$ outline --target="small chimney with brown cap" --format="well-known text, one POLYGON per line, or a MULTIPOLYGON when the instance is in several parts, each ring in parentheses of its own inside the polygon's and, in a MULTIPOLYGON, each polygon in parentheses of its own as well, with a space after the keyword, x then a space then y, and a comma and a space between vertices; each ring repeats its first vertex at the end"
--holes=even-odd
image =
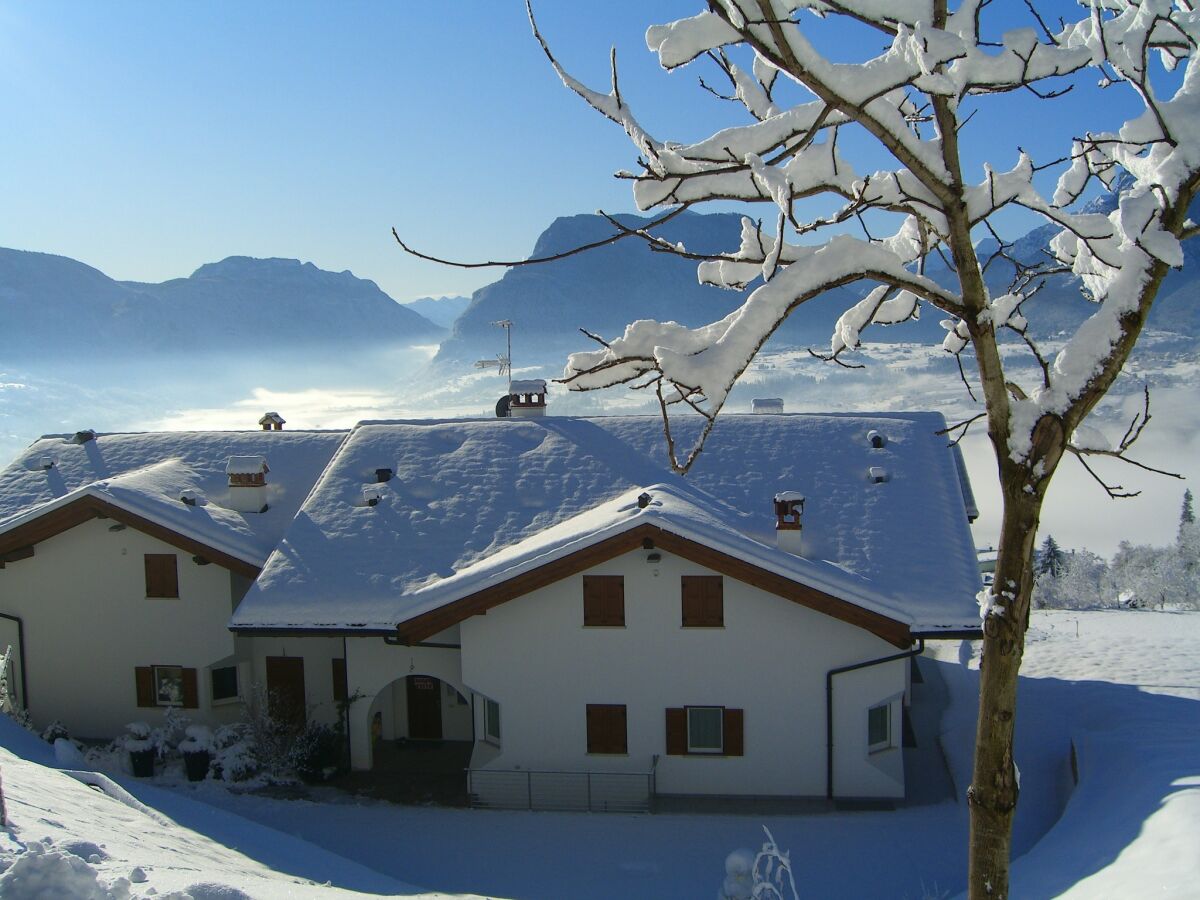
POLYGON ((226 469, 229 481, 229 497, 228 508, 242 513, 257 513, 266 511, 268 507, 266 494, 267 490, 266 474, 270 471, 266 461, 263 456, 231 456, 228 460, 226 469))
POLYGON ((784 491, 774 495, 774 509, 776 516, 777 545, 780 549, 798 556, 802 556, 802 522, 805 499, 803 494, 793 491, 784 491))

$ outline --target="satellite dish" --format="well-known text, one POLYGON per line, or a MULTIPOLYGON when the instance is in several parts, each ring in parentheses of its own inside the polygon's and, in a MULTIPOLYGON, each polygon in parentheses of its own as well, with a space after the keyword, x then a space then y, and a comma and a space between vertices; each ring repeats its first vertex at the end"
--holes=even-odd
POLYGON ((501 418, 510 417, 510 409, 511 397, 506 394, 501 397, 496 403, 495 410, 496 417, 501 418))

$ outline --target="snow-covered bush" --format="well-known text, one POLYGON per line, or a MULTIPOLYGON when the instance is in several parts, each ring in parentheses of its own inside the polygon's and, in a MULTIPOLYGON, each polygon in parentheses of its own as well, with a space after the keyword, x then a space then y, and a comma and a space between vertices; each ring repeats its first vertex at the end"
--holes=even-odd
POLYGON ((726 876, 718 893, 719 900, 798 900, 798 895, 790 863, 790 854, 779 849, 769 829, 763 826, 767 839, 757 854, 747 849, 735 850, 728 855, 725 862, 726 876))
POLYGON ((296 735, 291 747, 288 758, 289 768, 307 782, 323 780, 333 774, 340 767, 345 738, 342 728, 309 721, 301 732, 296 735))
POLYGON ((259 773, 260 765, 251 742, 247 739, 245 722, 218 727, 213 738, 213 757, 210 770, 214 779, 232 782, 244 781, 259 773))
POLYGON ((69 731, 65 725, 59 720, 53 720, 43 731, 41 735, 42 739, 48 743, 53 745, 55 741, 61 738, 70 738, 69 731))
POLYGON ((114 742, 131 753, 141 752, 153 748, 154 744, 151 739, 152 730, 149 724, 141 721, 135 721, 126 725, 126 735, 114 742))
POLYGON ((190 725, 185 730, 185 739, 179 743, 178 750, 184 754, 204 752, 211 753, 214 749, 214 735, 208 727, 203 725, 190 725))

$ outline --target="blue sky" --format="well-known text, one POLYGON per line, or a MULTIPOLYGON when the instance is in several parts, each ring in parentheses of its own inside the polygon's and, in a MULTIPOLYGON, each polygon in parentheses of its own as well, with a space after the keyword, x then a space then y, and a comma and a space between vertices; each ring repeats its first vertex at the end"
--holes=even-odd
MULTIPOLYGON (((521 258, 553 217, 596 210, 633 211, 628 186, 610 177, 616 169, 633 167, 635 157, 624 135, 561 86, 532 37, 520 0, 400 2, 113 3, 0 0, 0 246, 67 254, 120 279, 154 281, 187 275, 201 264, 235 254, 294 257, 373 279, 400 301, 430 294, 466 293, 499 277, 499 270, 461 272, 405 258, 389 236, 393 225, 419 248, 458 258, 521 258)), ((655 136, 689 141, 735 121, 732 108, 697 89, 695 72, 662 73, 644 46, 645 26, 700 11, 700 0, 610 0, 600 5, 544 0, 537 5, 540 24, 560 57, 577 76, 600 88, 608 83, 608 47, 617 45, 624 93, 655 136)), ((1012 165, 1017 143, 1058 156, 1067 146, 1049 141, 1050 134, 1084 130, 1091 116, 1112 114, 1113 97, 1098 101, 1085 92, 1029 113, 1028 96, 997 99, 999 126, 971 125, 963 134, 970 152, 993 152, 998 169, 1012 165)), ((1021 15, 1016 2, 1004 14, 1021 15)))

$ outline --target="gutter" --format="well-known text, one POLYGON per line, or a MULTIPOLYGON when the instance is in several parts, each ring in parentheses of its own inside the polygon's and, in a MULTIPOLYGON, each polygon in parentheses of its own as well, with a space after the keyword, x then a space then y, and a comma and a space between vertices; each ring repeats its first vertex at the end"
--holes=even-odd
POLYGON ((6 619, 15 622, 17 626, 18 642, 18 652, 20 656, 20 668, 22 708, 28 710, 28 692, 26 672, 26 659, 24 643, 23 621, 20 617, 10 614, 0 612, 0 618, 6 619))
POLYGON ((834 769, 833 678, 838 675, 903 659, 908 659, 922 654, 925 648, 925 639, 918 636, 916 649, 831 669, 826 674, 826 726, 827 748, 826 773, 827 779, 826 796, 828 800, 833 800, 834 769))

